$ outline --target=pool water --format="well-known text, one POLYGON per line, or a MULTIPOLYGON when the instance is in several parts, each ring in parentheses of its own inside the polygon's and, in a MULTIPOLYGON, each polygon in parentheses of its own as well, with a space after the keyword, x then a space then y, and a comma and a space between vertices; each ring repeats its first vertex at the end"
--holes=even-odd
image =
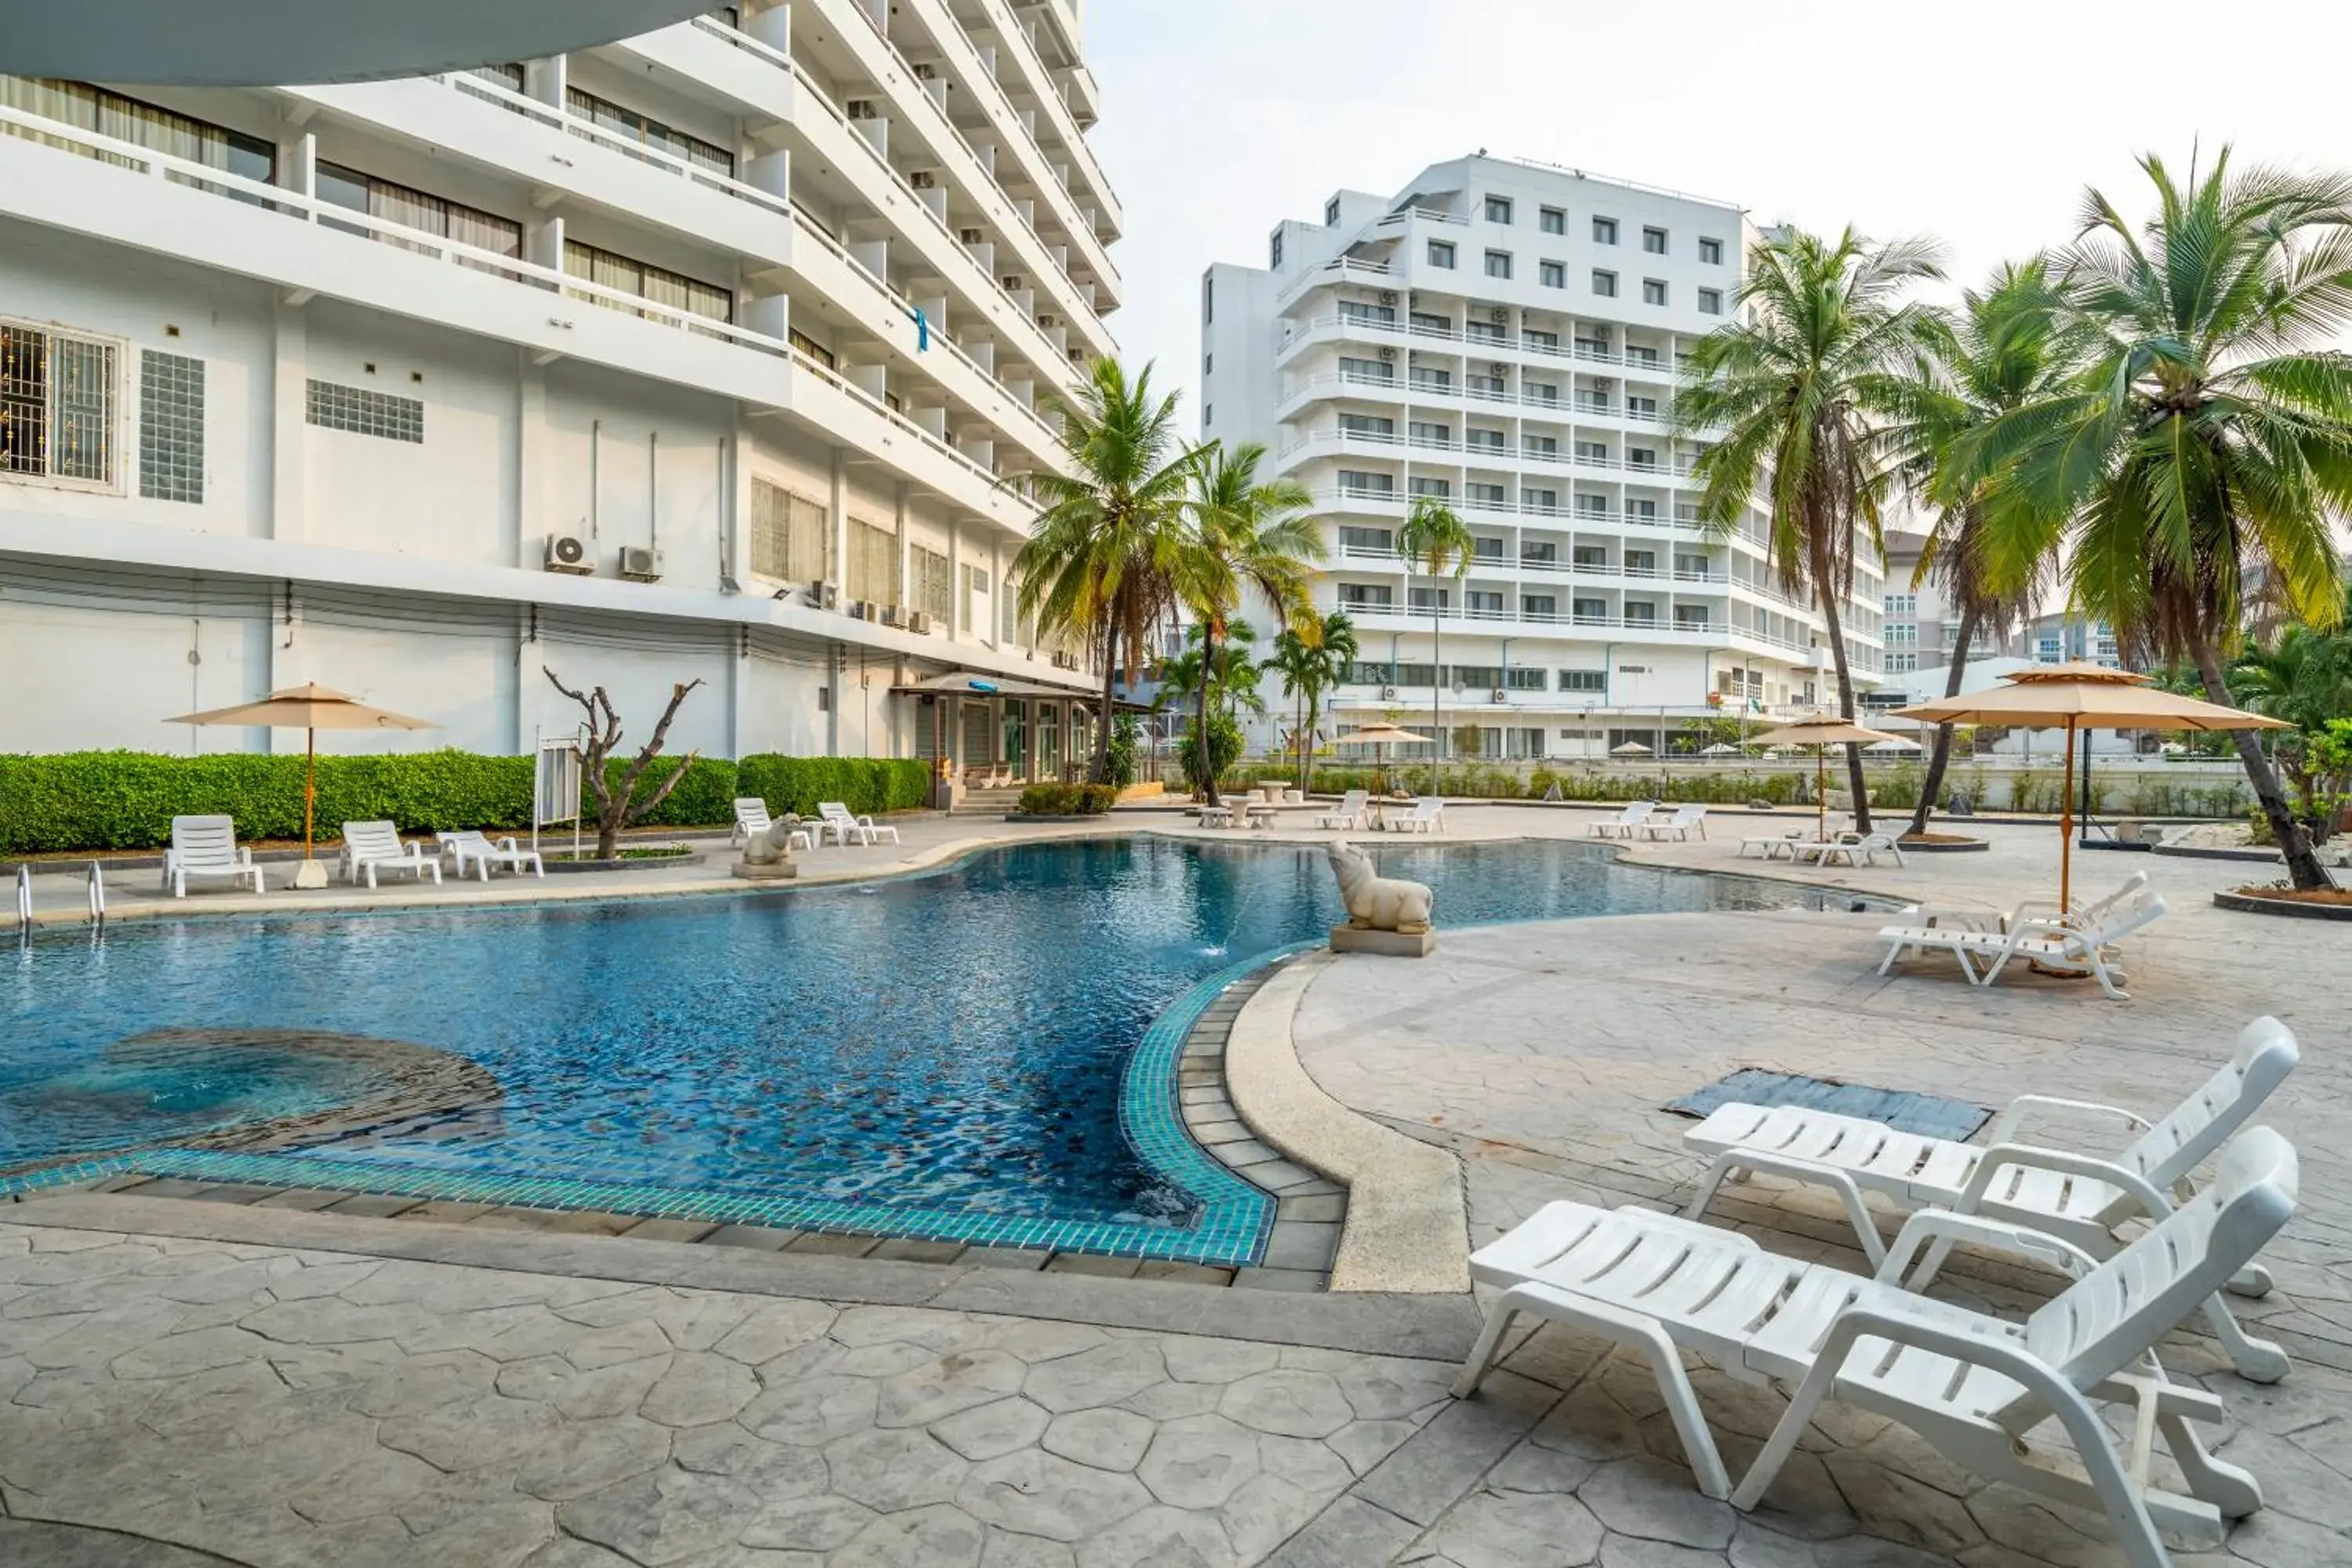
MULTIPOLYGON (((203 918, 118 930, 100 942, 36 942, 0 965, 0 1013, 10 1046, 0 1064, 0 1165, 124 1147, 275 1106, 184 1104, 185 1085, 144 1084, 122 1059, 123 1041, 156 1030, 308 1029, 412 1041, 470 1057, 504 1086, 500 1114, 325 1151, 382 1171, 393 1191, 403 1171, 538 1177, 1127 1226, 1185 1226, 1198 1220, 1202 1196, 1138 1153, 1119 1121, 1121 1072, 1153 1019, 1199 981, 1252 955, 1317 936, 1343 915, 1320 848, 1199 845, 1139 837, 994 849, 929 876, 760 897, 345 917, 203 918)), ((1588 846, 1527 842, 1378 847, 1382 872, 1431 883, 1440 926, 1607 913, 1786 907, 1817 898, 1785 885, 1624 867, 1588 846)), ((295 1082, 252 1096, 307 1108, 335 1085, 295 1082)))

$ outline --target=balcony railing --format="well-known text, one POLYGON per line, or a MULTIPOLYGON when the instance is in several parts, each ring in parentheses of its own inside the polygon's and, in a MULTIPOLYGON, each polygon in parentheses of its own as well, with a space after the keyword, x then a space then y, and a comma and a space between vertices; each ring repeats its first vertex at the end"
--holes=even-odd
POLYGON ((1470 447, 1455 438, 1413 437, 1341 430, 1319 430, 1307 433, 1284 447, 1276 456, 1279 462, 1322 449, 1367 447, 1395 448, 1408 447, 1423 450, 1478 454, 1474 466, 1499 468, 1525 468, 1531 463, 1542 468, 1570 468, 1671 479, 1687 478, 1692 470, 1690 464, 1662 461, 1652 463, 1581 453, 1530 455, 1507 447, 1470 447))
MULTIPOLYGON (((994 490, 1000 478, 994 471, 782 340, 514 257, 469 245, 310 195, 13 109, 0 106, 0 126, 15 127, 26 140, 235 202, 249 210, 331 227, 388 244, 425 260, 446 263, 531 289, 550 306, 579 300, 786 362, 843 393, 931 451, 970 471, 994 490)), ((548 324, 570 328, 572 321, 549 315, 548 324)))
MULTIPOLYGON (((1070 152, 1074 165, 1083 161, 1088 178, 1110 202, 1123 205, 1059 94, 1048 90, 1035 94, 1063 121, 1055 127, 1070 152)), ((1014 38, 1040 68, 1039 79, 1049 90, 1052 87, 1052 69, 1036 54, 1028 36, 1003 0, 980 0, 982 10, 989 15, 992 26, 1000 36, 1014 38)), ((1052 154, 1036 141, 998 79, 983 71, 1013 121, 1048 160, 1052 154)), ((1078 70, 1087 71, 1082 62, 1078 70)))
MULTIPOLYGON (((1634 374, 1651 373, 1661 382, 1690 374, 1679 357, 1671 368, 1662 358, 1643 355, 1639 350, 1620 351, 1539 342, 1522 336, 1496 335, 1490 327, 1474 332, 1464 327, 1412 321, 1410 317, 1389 323, 1357 316, 1326 312, 1300 321, 1279 321, 1275 327, 1277 351, 1297 344, 1312 333, 1333 328, 1345 328, 1350 335, 1385 336, 1465 344, 1475 358, 1500 350, 1527 354, 1541 359, 1602 365, 1634 374)), ((1313 282, 1347 282, 1349 273, 1362 268, 1370 277, 1394 277, 1391 264, 1344 257, 1303 274, 1282 292, 1278 304, 1313 282)))
MULTIPOLYGON (((1711 594, 1729 589, 1731 583, 1724 574, 1680 570, 1647 569, 1539 559, 1480 556, 1472 562, 1468 575, 1508 576, 1515 572, 1557 577, 1612 581, 1668 582, 1696 585, 1711 594)), ((1344 563, 1367 563, 1406 570, 1408 575, 1420 574, 1415 564, 1397 550, 1358 545, 1342 545, 1336 554, 1344 563)))

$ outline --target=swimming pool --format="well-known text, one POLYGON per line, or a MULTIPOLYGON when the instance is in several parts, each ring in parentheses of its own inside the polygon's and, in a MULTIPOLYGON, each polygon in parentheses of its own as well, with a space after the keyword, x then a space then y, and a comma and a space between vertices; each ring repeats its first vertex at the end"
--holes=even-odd
MULTIPOLYGON (((0 966, 9 1052, 0 1063, 0 1168, 187 1135, 213 1113, 204 1094, 166 1111, 132 1106, 148 1067, 125 1044, 171 1031, 307 1030, 410 1041, 456 1053, 487 1068, 503 1092, 497 1106, 261 1154, 141 1155, 139 1168, 430 1195, 470 1195, 989 1241, 1244 1261, 1267 1215, 1248 1188, 1190 1148, 1173 1121, 1171 1057, 1137 1066, 1172 1003, 1255 956, 1315 937, 1342 915, 1320 847, 1202 845, 1146 837, 998 848, 921 877, 761 896, 469 911, 389 911, 355 917, 199 918, 118 930, 100 942, 36 942, 0 966)), ((1379 847, 1383 871, 1432 883, 1441 926, 1602 913, 1790 906, 1819 897, 1786 885, 1628 868, 1583 845, 1528 842, 1379 847)), ((299 1082, 229 1096, 218 1120, 270 1113, 338 1087, 299 1082)))

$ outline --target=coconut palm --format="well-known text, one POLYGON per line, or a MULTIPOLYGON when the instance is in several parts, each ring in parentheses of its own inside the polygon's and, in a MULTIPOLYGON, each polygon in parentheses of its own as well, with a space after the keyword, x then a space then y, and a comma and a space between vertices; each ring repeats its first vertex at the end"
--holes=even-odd
POLYGON ((1297 701, 1298 724, 1295 732, 1299 749, 1299 789, 1310 788, 1314 735, 1324 693, 1341 681, 1360 653, 1351 619, 1343 612, 1334 610, 1321 616, 1319 637, 1309 638, 1288 627, 1276 636, 1268 667, 1282 676, 1286 692, 1297 701))
MULTIPOLYGON (((1985 290, 1966 292, 1948 343, 1923 376, 1915 409, 1896 437, 1908 450, 1906 477, 1915 496, 1935 511, 1913 584, 1933 582, 1958 617, 1948 670, 1946 697, 1959 695, 1972 643, 1983 628, 2002 638, 2036 608, 2055 584, 2055 553, 2048 552, 2014 571, 1995 573, 1990 556, 1986 500, 1992 478, 1978 467, 1976 438, 2017 408, 2049 395, 2079 371, 2091 348, 2090 335, 2063 318, 2046 258, 2001 266, 1985 290)), ((1909 833, 1925 835, 1948 764, 1954 729, 1938 725, 1909 833)))
MULTIPOLYGON (((1451 578, 1458 587, 1475 555, 1475 541, 1460 517, 1435 497, 1417 497, 1397 537, 1398 552, 1432 579, 1451 578)), ((1433 621, 1432 679, 1433 683, 1433 749, 1431 794, 1440 794, 1444 747, 1442 717, 1442 677, 1441 624, 1447 589, 1439 587, 1432 589, 1429 600, 1433 621)))
MULTIPOLYGON (((1703 489, 1700 516, 1719 537, 1728 538, 1759 500, 1769 504, 1769 549, 1780 586, 1793 595, 1810 592, 1823 620, 1843 716, 1854 717, 1854 695, 1843 621, 1859 552, 1866 547, 1883 556, 1880 511, 1894 476, 1896 452, 1885 433, 1914 416, 1918 364, 1942 351, 1949 336, 1937 310, 1902 297, 1915 283, 1941 276, 1934 247, 1921 240, 1869 243, 1849 228, 1833 241, 1798 229, 1780 232, 1754 249, 1739 293, 1740 317, 1701 340, 1691 354, 1691 380, 1675 399, 1675 434, 1706 443, 1693 469, 1703 489)), ((1861 746, 1848 746, 1849 778, 1857 828, 1869 830, 1861 746)))
POLYGON ((2302 816, 2322 838, 2331 812, 2321 797, 2321 771, 2312 767, 2311 750, 2336 720, 2352 719, 2352 637, 2319 632, 2302 625, 2289 625, 2269 645, 2248 647, 2228 673, 2232 699, 2252 710, 2295 725, 2294 731, 2276 732, 2274 756, 2295 790, 2302 816))
MULTIPOLYGON (((1319 531, 1308 512, 1312 497, 1295 479, 1260 479, 1257 470, 1266 453, 1262 444, 1245 443, 1230 448, 1213 444, 1192 476, 1190 500, 1194 530, 1179 587, 1202 633, 1206 665, 1215 669, 1218 647, 1245 594, 1253 591, 1269 605, 1278 624, 1289 625, 1304 636, 1320 636, 1309 596, 1310 564, 1324 554, 1319 531)), ((1208 753, 1208 684, 1204 679, 1197 695, 1196 718, 1204 758, 1208 753)), ((1221 803, 1213 768, 1204 767, 1203 798, 1211 806, 1221 803)))
POLYGON ((1154 396, 1150 365, 1130 378, 1117 359, 1103 358, 1074 397, 1058 405, 1059 439, 1068 471, 1024 473, 1014 482, 1042 508, 1031 537, 1013 560, 1020 609, 1045 635, 1065 630, 1081 639, 1100 660, 1103 677, 1090 778, 1108 783, 1114 689, 1122 668, 1131 682, 1150 651, 1151 630, 1174 605, 1189 568, 1190 492, 1203 458, 1177 434, 1175 395, 1154 396))
MULTIPOLYGON (((2352 355, 2322 346, 2352 321, 2352 177, 2232 168, 2226 147, 2208 175, 2180 181, 2153 154, 2140 160, 2156 195, 2155 213, 2137 226, 2099 191, 2086 192, 2082 237, 2062 255, 2075 318, 2100 335, 2097 356, 2076 382, 2002 421, 1986 443, 1988 458, 2009 468, 2018 505, 1997 507, 1998 549, 2013 568, 2063 538, 2073 601, 2109 624, 2135 655, 2186 658, 2210 700, 2230 700, 2224 661, 2237 645, 2254 584, 2312 628, 2332 630, 2345 613, 2333 522, 2352 511, 2352 355)), ((2232 740, 2299 889, 2331 885, 2255 736, 2238 731, 2232 740)))

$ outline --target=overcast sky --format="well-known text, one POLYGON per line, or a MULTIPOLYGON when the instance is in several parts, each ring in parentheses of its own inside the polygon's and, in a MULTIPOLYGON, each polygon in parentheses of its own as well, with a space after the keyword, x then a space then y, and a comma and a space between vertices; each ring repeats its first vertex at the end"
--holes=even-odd
POLYGON ((2185 167, 2195 140, 2263 160, 2352 170, 2352 4, 2347 1, 1976 0, 1967 5, 1843 0, 1679 0, 1670 5, 1546 0, 1085 0, 1089 50, 1105 101, 1094 143, 1126 210, 1126 236, 1113 254, 1126 281, 1125 303, 1110 321, 1131 363, 1155 359, 1185 387, 1184 429, 1196 428, 1197 277, 1213 259, 1264 264, 1266 233, 1280 217, 1315 218, 1335 187, 1394 192, 1425 165, 1477 150, 1542 160, 1738 202, 1759 221, 1941 237, 1957 279, 1972 283, 2000 259, 2072 237, 2084 184, 2096 182, 2131 213, 2146 205, 2135 154, 2149 149, 2185 167))

